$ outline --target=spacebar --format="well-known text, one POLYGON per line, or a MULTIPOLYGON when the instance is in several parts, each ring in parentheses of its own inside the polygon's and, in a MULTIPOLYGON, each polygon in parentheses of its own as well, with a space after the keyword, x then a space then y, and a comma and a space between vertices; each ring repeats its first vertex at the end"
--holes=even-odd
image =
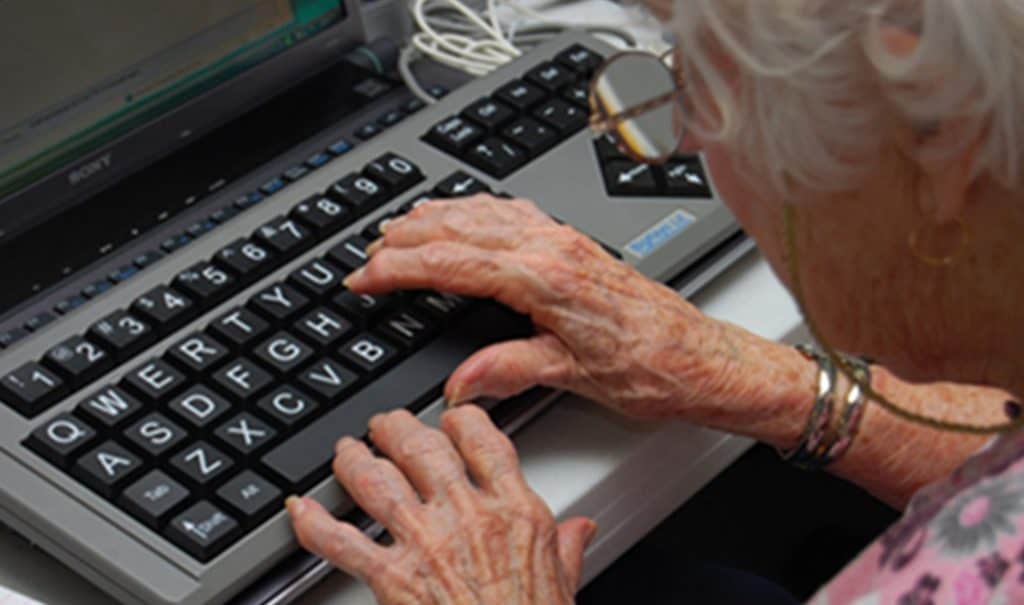
POLYGON ((365 434, 368 420, 377 413, 401 407, 411 408, 431 401, 440 395, 444 381, 469 355, 488 344, 524 335, 529 326, 519 317, 493 304, 484 304, 474 309, 467 318, 449 327, 437 338, 299 432, 262 457, 262 463, 294 489, 304 490, 324 475, 333 457, 335 442, 344 435, 360 436, 365 434))

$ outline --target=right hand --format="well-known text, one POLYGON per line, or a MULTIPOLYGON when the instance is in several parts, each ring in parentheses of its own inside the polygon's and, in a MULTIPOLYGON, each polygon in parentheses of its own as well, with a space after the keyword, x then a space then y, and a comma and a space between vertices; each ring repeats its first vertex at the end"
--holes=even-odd
POLYGON ((710 319, 670 289, 643 276, 630 266, 613 258, 596 243, 570 227, 557 223, 527 200, 500 200, 486 194, 465 199, 429 202, 388 224, 384 236, 372 245, 370 263, 347 278, 346 285, 356 292, 377 293, 398 289, 428 289, 496 300, 531 317, 538 331, 534 337, 495 344, 476 353, 455 371, 444 388, 447 401, 456 405, 482 396, 506 398, 537 385, 572 391, 635 417, 679 416, 713 425, 723 406, 762 387, 761 360, 744 359, 749 347, 761 341, 734 326, 710 319))

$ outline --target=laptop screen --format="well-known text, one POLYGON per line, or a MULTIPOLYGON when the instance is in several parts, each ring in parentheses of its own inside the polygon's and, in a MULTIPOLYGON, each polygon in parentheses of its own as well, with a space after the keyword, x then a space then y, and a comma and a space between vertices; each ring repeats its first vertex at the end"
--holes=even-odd
MULTIPOLYGON (((69 164, 223 82, 284 51, 297 42, 329 27, 344 16, 338 0, 181 0, 170 2, 151 0, 103 0, 99 2, 65 2, 61 0, 5 0, 0 3, 0 22, 5 33, 0 42, 0 71, 6 92, 0 99, 0 199, 69 164)), ((67 174, 72 186, 104 168, 102 157, 67 174)))

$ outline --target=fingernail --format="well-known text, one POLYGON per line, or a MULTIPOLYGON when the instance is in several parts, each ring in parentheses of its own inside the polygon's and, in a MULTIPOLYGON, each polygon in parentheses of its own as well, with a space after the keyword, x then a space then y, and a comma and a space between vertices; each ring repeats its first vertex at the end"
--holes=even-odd
POLYGON ((464 389, 456 388, 450 397, 445 399, 446 406, 449 408, 453 408, 469 402, 474 397, 471 393, 467 393, 464 389))
POLYGON ((295 516, 301 514, 306 505, 301 498, 291 494, 285 501, 285 506, 291 516, 295 516))
POLYGON ((351 289, 351 285, 353 281, 356 281, 361 278, 362 273, 364 272, 364 268, 359 268, 348 275, 344 279, 342 283, 344 287, 351 289))
POLYGON ((335 454, 339 453, 346 444, 346 439, 348 439, 347 435, 346 437, 343 437, 336 442, 335 447, 335 454))
MULTIPOLYGON (((368 245, 366 249, 366 254, 372 257, 383 245, 383 238, 378 238, 368 245)), ((382 233, 384 232, 386 225, 383 225, 380 229, 382 233)))
POLYGON ((394 219, 390 220, 384 221, 379 225, 379 230, 382 234, 386 233, 394 221, 394 219))
POLYGON ((592 520, 589 520, 589 524, 585 536, 585 543, 588 544, 592 541, 596 534, 599 529, 597 523, 592 520))

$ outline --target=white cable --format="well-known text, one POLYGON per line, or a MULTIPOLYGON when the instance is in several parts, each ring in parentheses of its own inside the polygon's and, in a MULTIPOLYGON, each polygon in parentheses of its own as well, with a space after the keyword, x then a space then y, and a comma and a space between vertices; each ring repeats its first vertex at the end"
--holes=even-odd
MULTIPOLYGON (((421 54, 440 63, 479 77, 519 57, 527 50, 574 26, 570 24, 551 19, 516 0, 474 0, 482 6, 475 8, 468 5, 472 0, 411 0, 410 9, 417 31, 410 37, 410 43, 400 56, 399 70, 402 77, 417 96, 428 102, 434 102, 415 81, 409 63, 414 55, 421 54), (517 19, 507 20, 503 23, 499 10, 506 5, 521 16, 517 19)), ((580 27, 596 34, 606 35, 621 41, 627 46, 636 46, 636 40, 627 30, 611 25, 592 25, 580 27)))

